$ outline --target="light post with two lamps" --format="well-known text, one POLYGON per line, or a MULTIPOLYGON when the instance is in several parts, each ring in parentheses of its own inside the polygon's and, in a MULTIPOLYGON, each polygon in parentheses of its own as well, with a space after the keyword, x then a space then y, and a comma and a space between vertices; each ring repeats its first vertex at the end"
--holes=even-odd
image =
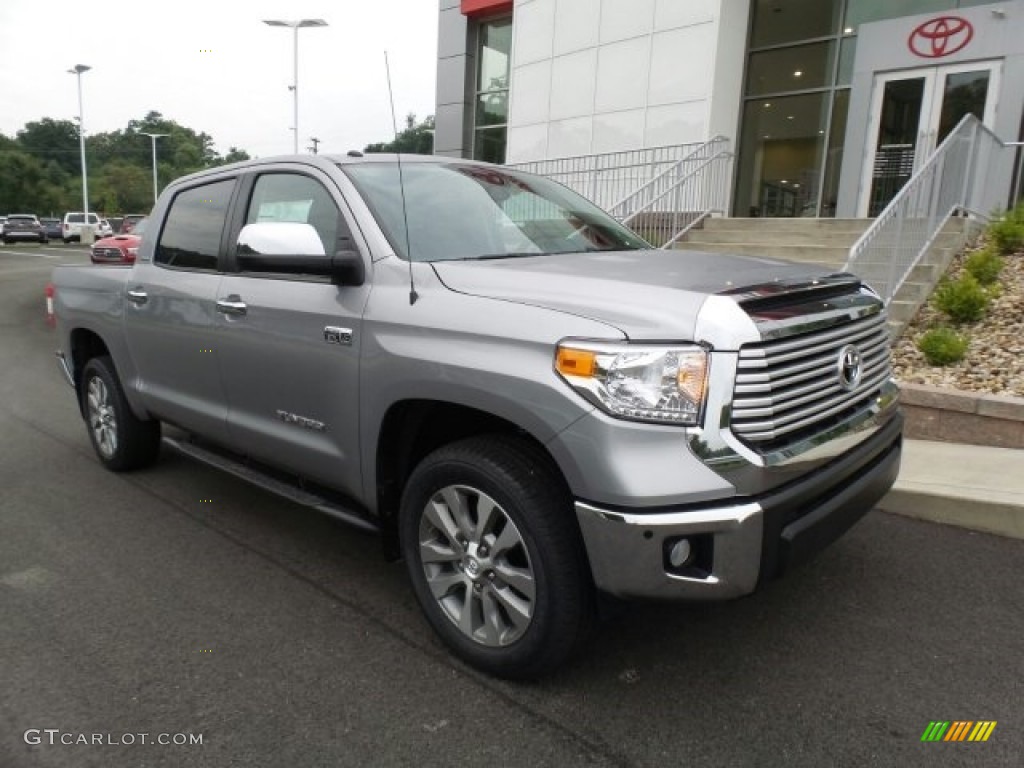
POLYGON ((293 95, 293 125, 294 137, 293 152, 298 155, 298 137, 299 133, 298 120, 298 33, 300 28, 313 27, 322 27, 327 26, 327 22, 321 19, 302 19, 293 21, 277 20, 264 20, 264 23, 270 26, 292 28, 294 35, 293 54, 294 58, 293 77, 293 84, 291 88, 293 95))

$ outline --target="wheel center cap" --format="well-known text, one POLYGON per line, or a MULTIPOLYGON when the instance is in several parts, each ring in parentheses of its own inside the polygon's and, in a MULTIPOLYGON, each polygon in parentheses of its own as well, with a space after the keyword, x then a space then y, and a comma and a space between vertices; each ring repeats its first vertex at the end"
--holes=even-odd
POLYGON ((478 561, 474 558, 468 558, 465 567, 468 574, 472 577, 476 577, 480 572, 480 565, 478 561))

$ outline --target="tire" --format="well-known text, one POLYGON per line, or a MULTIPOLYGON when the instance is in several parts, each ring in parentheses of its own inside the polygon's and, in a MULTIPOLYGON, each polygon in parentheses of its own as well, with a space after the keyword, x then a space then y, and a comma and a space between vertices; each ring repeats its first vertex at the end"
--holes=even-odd
POLYGON ((160 421, 138 419, 131 410, 110 357, 104 356, 90 359, 83 371, 81 389, 82 408, 91 442, 100 462, 111 471, 128 471, 145 467, 154 463, 159 455, 161 432, 160 421))
POLYGON ((562 664, 586 636, 594 616, 594 590, 569 494, 561 477, 541 451, 526 441, 512 437, 492 435, 467 439, 437 449, 415 468, 402 494, 399 525, 402 550, 415 595, 433 629, 458 657, 488 674, 511 679, 537 678, 562 664))

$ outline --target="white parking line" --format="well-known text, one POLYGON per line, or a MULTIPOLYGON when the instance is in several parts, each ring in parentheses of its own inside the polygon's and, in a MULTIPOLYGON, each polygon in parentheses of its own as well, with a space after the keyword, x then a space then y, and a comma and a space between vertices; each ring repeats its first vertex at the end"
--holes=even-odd
POLYGON ((41 253, 40 251, 30 252, 12 250, 5 247, 0 252, 0 254, 6 254, 18 256, 40 257, 52 260, 59 260, 61 256, 45 253, 41 253))
POLYGON ((40 250, 49 251, 64 254, 74 253, 75 254, 85 254, 89 253, 91 249, 88 247, 65 247, 41 246, 40 250))

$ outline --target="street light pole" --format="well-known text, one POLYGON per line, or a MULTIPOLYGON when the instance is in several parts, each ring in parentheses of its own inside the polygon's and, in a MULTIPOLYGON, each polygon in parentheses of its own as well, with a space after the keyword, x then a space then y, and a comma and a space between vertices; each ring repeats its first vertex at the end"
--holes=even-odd
POLYGON ((156 139, 168 136, 170 134, 164 134, 140 132, 143 135, 150 136, 152 145, 152 164, 153 186, 153 201, 155 206, 158 196, 158 179, 157 166, 156 139))
POLYGON ((298 155, 298 137, 299 133, 298 116, 298 33, 300 28, 311 27, 322 27, 327 26, 327 22, 321 19, 303 19, 290 21, 282 20, 264 20, 264 23, 270 26, 291 28, 293 32, 293 83, 290 88, 293 94, 293 152, 298 155))
POLYGON ((79 133, 82 176, 83 212, 85 214, 84 223, 88 227, 88 211, 89 213, 88 200, 87 171, 84 135, 85 135, 82 89, 81 77, 82 73, 89 71, 92 67, 85 65, 79 64, 66 72, 77 75, 77 79, 79 110, 79 133))

